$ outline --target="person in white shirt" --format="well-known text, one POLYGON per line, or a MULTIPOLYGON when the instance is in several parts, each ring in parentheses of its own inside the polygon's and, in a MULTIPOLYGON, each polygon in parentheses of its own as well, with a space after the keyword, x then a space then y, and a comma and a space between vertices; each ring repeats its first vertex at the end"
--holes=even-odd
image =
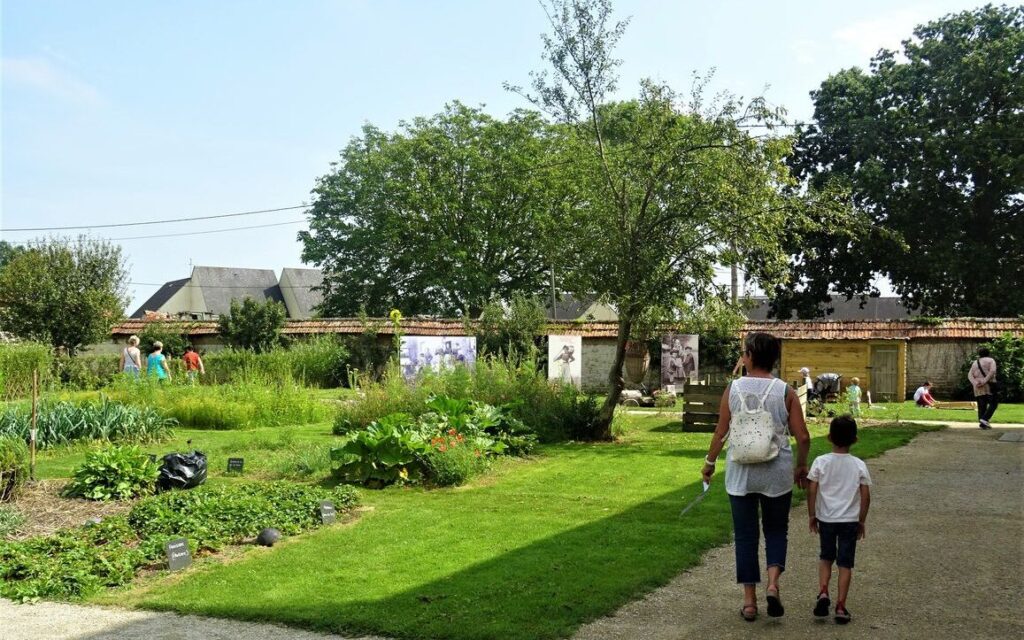
POLYGON ((807 497, 810 531, 819 535, 821 548, 819 566, 820 591, 813 613, 818 618, 827 617, 830 605, 829 590, 833 562, 839 567, 838 592, 834 618, 838 624, 847 624, 852 619, 846 605, 854 564, 857 540, 865 538, 865 524, 870 504, 870 475, 864 462, 848 452, 857 439, 857 423, 851 416, 841 416, 832 420, 828 438, 832 445, 832 452, 815 458, 808 475, 809 485, 807 497))
POLYGON ((927 408, 934 408, 935 401, 931 394, 932 385, 928 380, 924 384, 915 391, 913 398, 917 406, 927 408))
POLYGON ((996 379, 997 363, 992 357, 988 348, 982 347, 978 353, 978 359, 971 365, 968 375, 968 379, 973 388, 978 407, 979 425, 980 429, 991 429, 990 421, 998 405, 997 393, 998 383, 996 379))

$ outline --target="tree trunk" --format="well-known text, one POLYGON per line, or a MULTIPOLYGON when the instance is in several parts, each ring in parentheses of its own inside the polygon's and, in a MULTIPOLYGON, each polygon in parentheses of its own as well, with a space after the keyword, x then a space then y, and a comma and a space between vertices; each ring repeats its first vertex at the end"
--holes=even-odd
POLYGON ((592 436, 595 440, 612 440, 611 427, 615 409, 618 404, 624 385, 622 370, 625 359, 626 346, 631 330, 632 322, 631 318, 623 316, 619 321, 615 358, 609 374, 609 391, 604 404, 601 409, 598 419, 593 429, 592 436))

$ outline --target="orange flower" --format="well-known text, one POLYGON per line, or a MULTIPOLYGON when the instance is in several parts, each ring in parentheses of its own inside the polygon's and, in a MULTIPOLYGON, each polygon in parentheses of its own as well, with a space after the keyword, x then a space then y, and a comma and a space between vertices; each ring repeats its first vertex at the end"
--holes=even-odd
POLYGON ((442 444, 438 446, 438 450, 441 452, 445 452, 447 449, 447 447, 443 444, 442 444))
POLYGON ((457 431, 453 428, 452 428, 448 430, 448 435, 453 436, 457 435, 457 431))

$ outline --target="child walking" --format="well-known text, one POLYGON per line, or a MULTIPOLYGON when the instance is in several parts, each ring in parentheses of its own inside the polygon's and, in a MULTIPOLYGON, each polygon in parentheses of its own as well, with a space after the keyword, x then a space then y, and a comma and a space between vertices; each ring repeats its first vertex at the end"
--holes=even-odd
POLYGON ((841 416, 832 420, 828 438, 832 445, 832 452, 815 458, 808 475, 808 506, 810 531, 820 536, 819 593, 813 613, 818 618, 827 618, 831 604, 829 590, 833 562, 839 567, 838 591, 834 614, 835 623, 842 624, 850 623, 851 615, 846 605, 854 564, 857 540, 865 538, 865 523, 869 508, 871 478, 864 462, 848 452, 857 439, 857 423, 851 416, 841 416))
POLYGON ((858 377, 853 377, 851 380, 851 384, 847 388, 848 399, 850 404, 851 412, 852 416, 859 417, 860 413, 860 405, 862 392, 859 386, 860 381, 858 377))

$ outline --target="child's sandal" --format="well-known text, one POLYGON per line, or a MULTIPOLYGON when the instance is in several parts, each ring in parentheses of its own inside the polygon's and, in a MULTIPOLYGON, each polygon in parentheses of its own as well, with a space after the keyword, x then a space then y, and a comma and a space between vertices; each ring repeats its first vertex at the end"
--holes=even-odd
POLYGON ((744 605, 741 609, 740 614, 742 618, 746 621, 751 622, 756 621, 758 614, 758 609, 756 604, 751 604, 749 605, 744 605))

